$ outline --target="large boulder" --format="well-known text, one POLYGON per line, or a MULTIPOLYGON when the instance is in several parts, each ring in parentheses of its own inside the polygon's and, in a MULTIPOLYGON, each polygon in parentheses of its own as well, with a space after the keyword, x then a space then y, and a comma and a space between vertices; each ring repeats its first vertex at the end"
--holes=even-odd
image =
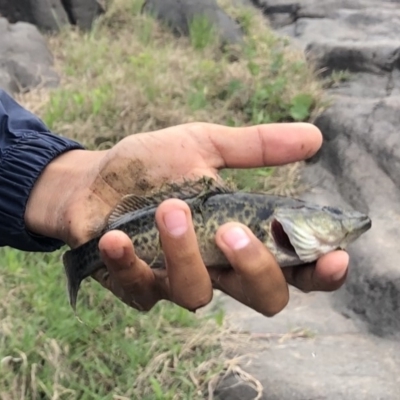
MULTIPOLYGON (((303 294, 291 289, 291 300, 288 307, 276 317, 267 319, 232 300, 223 296, 230 321, 264 339, 266 349, 256 351, 252 364, 244 368, 264 385, 264 399, 294 400, 323 398, 328 400, 351 399, 357 400, 380 399, 394 400, 399 398, 400 376, 400 249, 398 243, 400 236, 400 43, 400 1, 366 0, 252 0, 273 23, 278 33, 289 36, 293 45, 305 51, 309 58, 324 73, 343 70, 350 71, 347 79, 333 85, 328 92, 332 105, 314 122, 323 132, 324 142, 322 148, 303 170, 303 176, 311 190, 304 194, 304 198, 315 202, 353 208, 369 214, 372 220, 372 228, 348 249, 351 257, 351 264, 346 285, 336 292, 303 294)), ((231 394, 221 385, 224 399, 235 398, 233 384, 231 394)))
MULTIPOLYGON (((336 305, 366 321, 371 331, 381 335, 392 335, 400 333, 400 247, 396 244, 400 234, 400 82, 400 46, 398 40, 400 33, 400 1, 360 0, 328 0, 323 2, 315 0, 297 0, 295 12, 291 14, 292 22, 276 26, 279 33, 292 37, 292 42, 304 50, 315 66, 325 73, 346 70, 350 73, 349 77, 328 91, 333 104, 315 122, 324 135, 324 145, 305 172, 305 177, 317 188, 307 196, 318 201, 340 203, 368 213, 372 219, 372 229, 351 248, 352 268, 345 288, 334 295, 336 305)), ((277 13, 290 5, 286 0, 258 0, 257 4, 266 15, 274 19, 277 13)))
POLYGON ((6 0, 0 0, 0 14, 9 20, 9 22, 14 23, 21 21, 33 24, 45 31, 56 31, 61 27, 69 23, 68 16, 62 4, 62 0, 16 0, 12 1, 6 0))
POLYGON ((63 0, 62 2, 69 17, 70 23, 76 25, 82 29, 87 30, 91 28, 93 23, 98 16, 104 12, 103 8, 100 4, 98 0, 63 0))
MULTIPOLYGON (((291 298, 288 307, 273 318, 266 318, 233 300, 222 296, 230 326, 250 332, 252 339, 246 348, 246 353, 240 365, 245 372, 259 381, 264 390, 260 400, 302 400, 309 399, 340 400, 367 400, 374 399, 397 400, 400 381, 400 345, 397 340, 381 338, 368 334, 367 327, 359 320, 332 308, 332 295, 325 293, 310 293, 306 295, 291 289, 291 298)), ((217 387, 216 400, 254 400, 256 396, 253 382, 245 375, 238 374, 222 379, 217 387)))
POLYGON ((146 0, 143 6, 142 11, 150 14, 170 27, 175 34, 180 35, 189 35, 190 29, 190 23, 196 18, 206 18, 209 22, 216 30, 223 42, 230 44, 240 42, 242 38, 242 32, 239 25, 228 15, 219 6, 215 0, 146 0))
POLYGON ((306 173, 310 181, 321 182, 318 196, 326 202, 338 193, 343 203, 369 213, 373 223, 371 231, 352 247, 352 269, 345 288, 334 296, 338 305, 366 321, 370 330, 379 335, 398 335, 400 331, 400 247, 396 244, 400 234, 400 98, 398 78, 400 74, 400 47, 398 41, 400 30, 400 10, 396 2, 373 0, 313 2, 308 0, 299 2, 300 8, 296 21, 280 30, 293 36, 297 44, 301 46, 318 68, 328 71, 347 70, 351 72, 349 78, 329 91, 334 104, 314 122, 320 127, 325 139, 323 147, 306 173), (310 13, 319 11, 318 19, 310 13))
POLYGON ((36 27, 30 24, 22 22, 11 24, 4 18, 0 18, 0 88, 4 89, 10 92, 24 91, 40 85, 50 87, 55 86, 59 83, 59 78, 57 74, 52 68, 53 58, 47 47, 46 42, 36 27))
POLYGON ((10 23, 21 22, 27 22, 37 26, 40 30, 47 31, 57 31, 64 26, 70 24, 76 25, 84 29, 89 29, 96 17, 104 11, 98 0, 15 0, 11 1, 7 0, 0 0, 0 15, 8 19, 10 23))

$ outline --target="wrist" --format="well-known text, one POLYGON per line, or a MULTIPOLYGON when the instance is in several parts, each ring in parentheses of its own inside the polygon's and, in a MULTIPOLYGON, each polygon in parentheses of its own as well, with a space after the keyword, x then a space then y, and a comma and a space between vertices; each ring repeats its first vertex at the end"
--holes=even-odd
POLYGON ((71 222, 68 218, 68 210, 72 201, 76 195, 86 190, 90 185, 97 173, 99 164, 104 152, 81 150, 70 150, 57 157, 47 165, 35 183, 29 196, 25 212, 25 223, 28 230, 35 234, 61 240, 66 242, 69 234, 69 226, 71 222))

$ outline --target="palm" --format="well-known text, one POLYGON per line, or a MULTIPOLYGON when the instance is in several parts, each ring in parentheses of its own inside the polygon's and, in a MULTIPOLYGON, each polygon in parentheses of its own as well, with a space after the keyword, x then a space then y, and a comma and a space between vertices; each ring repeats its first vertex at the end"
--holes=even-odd
POLYGON ((142 193, 159 186, 166 182, 205 175, 215 177, 217 173, 217 169, 222 166, 221 156, 209 138, 208 129, 202 129, 200 137, 197 125, 186 125, 154 133, 133 135, 124 139, 113 148, 104 161, 99 175, 116 191, 123 194, 135 192, 142 193))

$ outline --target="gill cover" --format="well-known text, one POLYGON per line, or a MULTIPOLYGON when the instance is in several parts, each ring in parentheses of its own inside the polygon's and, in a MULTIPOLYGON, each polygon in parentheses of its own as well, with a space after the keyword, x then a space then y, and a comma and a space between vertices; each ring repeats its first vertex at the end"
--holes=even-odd
POLYGON ((306 223, 305 218, 296 218, 296 213, 290 213, 278 212, 275 217, 275 218, 281 225, 296 253, 299 259, 305 263, 313 262, 324 254, 336 249, 339 241, 333 243, 325 243, 318 238, 316 232, 310 224, 306 223))
POLYGON ((306 263, 314 261, 323 255, 337 249, 344 249, 365 232, 371 228, 371 221, 368 216, 356 211, 347 211, 331 207, 323 207, 308 204, 297 208, 281 208, 277 210, 274 217, 281 225, 296 253, 300 260, 306 263))

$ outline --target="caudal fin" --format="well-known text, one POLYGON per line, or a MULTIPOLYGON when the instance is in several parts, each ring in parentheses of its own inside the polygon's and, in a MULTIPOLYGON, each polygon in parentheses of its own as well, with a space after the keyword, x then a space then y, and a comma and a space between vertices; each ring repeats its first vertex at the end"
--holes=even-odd
POLYGON ((69 302, 74 311, 76 311, 76 305, 77 301, 78 293, 82 280, 79 274, 78 275, 78 270, 79 260, 76 254, 71 251, 68 251, 63 254, 63 258, 62 256, 65 271, 67 278, 67 287, 69 299, 69 302))

